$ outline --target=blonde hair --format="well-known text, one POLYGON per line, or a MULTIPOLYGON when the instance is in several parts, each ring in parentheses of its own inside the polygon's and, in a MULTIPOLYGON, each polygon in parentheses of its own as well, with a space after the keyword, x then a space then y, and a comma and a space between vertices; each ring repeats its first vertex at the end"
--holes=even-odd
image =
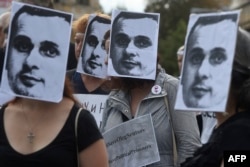
POLYGON ((5 35, 5 31, 8 29, 10 17, 11 13, 8 11, 0 15, 0 32, 1 30, 0 35, 0 48, 4 47, 6 38, 5 35))

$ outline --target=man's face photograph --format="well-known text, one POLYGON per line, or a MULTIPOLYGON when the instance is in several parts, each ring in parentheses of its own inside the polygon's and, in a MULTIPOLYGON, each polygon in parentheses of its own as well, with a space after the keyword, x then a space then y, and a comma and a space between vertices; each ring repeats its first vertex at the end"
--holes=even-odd
POLYGON ((229 93, 233 61, 235 53, 236 40, 237 38, 238 24, 240 11, 226 11, 228 12, 223 12, 192 14, 190 16, 187 30, 187 34, 185 38, 185 50, 180 79, 174 110, 197 111, 224 112, 226 107, 229 93))
POLYGON ((112 13, 111 29, 109 53, 108 62, 108 76, 123 77, 144 79, 155 80, 157 64, 158 45, 159 23, 159 14, 155 13, 144 13, 132 12, 117 10, 113 10, 112 13))
POLYGON ((84 45, 82 53, 82 66, 84 73, 99 77, 106 77, 107 70, 107 66, 105 63, 105 59, 107 54, 105 50, 105 48, 103 44, 103 39, 104 35, 110 28, 110 24, 108 24, 102 23, 97 21, 99 20, 94 20, 88 27, 89 30, 90 28, 90 32, 85 38, 84 45))
POLYGON ((10 40, 6 65, 8 82, 10 88, 15 94, 25 96, 45 99, 50 97, 53 102, 53 97, 56 97, 62 93, 64 82, 64 75, 62 74, 66 69, 67 56, 69 44, 69 39, 61 37, 70 33, 70 23, 63 18, 55 16, 48 17, 33 15, 24 12, 17 18, 17 31, 13 33, 12 37, 10 40))
POLYGON ((155 30, 157 29, 158 25, 157 21, 144 17, 146 18, 134 19, 122 19, 124 18, 119 19, 116 25, 117 29, 114 33, 112 39, 113 47, 111 47, 112 61, 113 66, 117 73, 122 75, 137 76, 142 76, 147 75, 154 72, 156 66, 156 62, 154 65, 155 60, 154 53, 154 48, 156 47, 155 38, 155 30), (147 29, 144 28, 147 27, 147 29))
POLYGON ((221 105, 227 98, 228 87, 229 79, 231 72, 229 68, 232 63, 232 56, 235 36, 231 34, 236 32, 236 23, 231 20, 224 20, 217 23, 205 25, 198 25, 194 30, 190 38, 189 43, 187 49, 182 79, 183 97, 184 102, 188 107, 199 108, 206 108, 221 105))

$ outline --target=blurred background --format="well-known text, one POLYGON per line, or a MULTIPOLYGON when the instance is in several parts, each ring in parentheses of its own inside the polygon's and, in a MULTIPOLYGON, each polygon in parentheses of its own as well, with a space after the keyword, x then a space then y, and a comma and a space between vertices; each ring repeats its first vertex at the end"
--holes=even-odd
MULTIPOLYGON (((188 21, 190 13, 200 13, 220 11, 224 11, 241 9, 241 15, 239 25, 250 32, 250 0, 33 0, 35 2, 40 3, 52 3, 50 4, 54 9, 61 10, 67 12, 74 13, 74 20, 85 13, 91 13, 99 11, 104 13, 111 14, 112 9, 116 8, 119 9, 132 11, 137 12, 151 12, 160 13, 160 25, 159 40, 158 53, 160 57, 160 61, 164 68, 166 69, 167 73, 177 76, 179 72, 177 64, 176 53, 179 47, 183 45, 185 38, 188 21)), ((0 14, 8 10, 11 4, 12 0, 0 0, 0 14)), ((32 0, 25 0, 28 2, 32 0)))

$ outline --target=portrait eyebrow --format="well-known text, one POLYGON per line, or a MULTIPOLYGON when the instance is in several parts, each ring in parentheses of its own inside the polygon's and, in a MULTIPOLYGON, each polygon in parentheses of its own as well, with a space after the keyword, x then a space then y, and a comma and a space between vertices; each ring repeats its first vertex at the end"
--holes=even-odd
POLYGON ((226 56, 226 52, 225 48, 217 47, 215 48, 211 51, 211 54, 216 52, 220 52, 225 54, 226 56))
POLYGON ((151 39, 149 37, 141 35, 140 35, 135 38, 147 40, 151 41, 151 39))
POLYGON ((58 48, 58 44, 50 41, 45 40, 47 41, 41 42, 42 47, 43 46, 52 46, 58 48))
POLYGON ((14 44, 17 42, 22 42, 23 41, 28 42, 32 43, 31 42, 30 38, 24 35, 18 35, 14 38, 13 42, 14 40, 14 44))
POLYGON ((199 47, 194 47, 196 48, 192 48, 188 53, 188 57, 190 54, 199 53, 203 53, 203 49, 199 47))
POLYGON ((114 36, 117 38, 117 37, 121 38, 120 37, 126 38, 130 38, 129 37, 127 34, 123 33, 118 33, 114 36))

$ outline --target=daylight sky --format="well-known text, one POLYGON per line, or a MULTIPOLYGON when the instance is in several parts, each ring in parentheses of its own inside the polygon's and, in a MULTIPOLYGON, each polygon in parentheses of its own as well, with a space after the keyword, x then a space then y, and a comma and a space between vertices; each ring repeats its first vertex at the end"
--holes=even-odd
POLYGON ((146 6, 148 0, 99 0, 100 4, 102 7, 105 13, 110 13, 113 8, 122 7, 120 8, 125 8, 130 11, 141 12, 143 12, 146 6))

